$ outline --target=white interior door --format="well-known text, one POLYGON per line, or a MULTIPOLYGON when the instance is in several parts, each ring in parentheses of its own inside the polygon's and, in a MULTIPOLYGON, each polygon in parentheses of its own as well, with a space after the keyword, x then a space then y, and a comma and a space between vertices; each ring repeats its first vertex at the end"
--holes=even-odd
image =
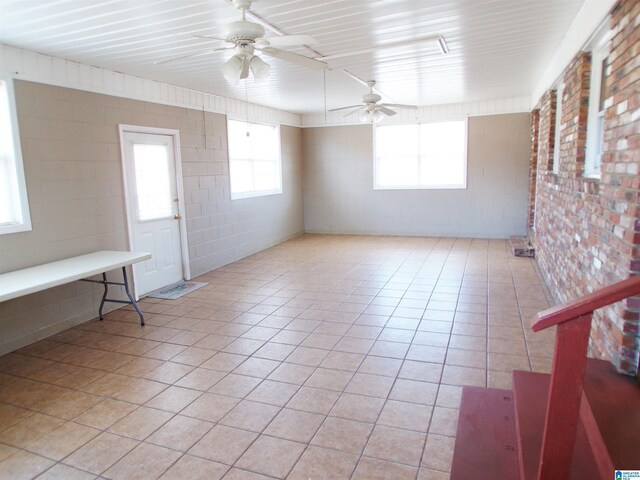
POLYGON ((132 250, 152 253, 151 259, 133 266, 136 294, 139 296, 183 279, 181 236, 179 223, 181 219, 178 206, 178 192, 176 178, 176 165, 174 155, 174 140, 172 135, 127 132, 123 131, 122 135, 124 162, 124 170, 126 178, 128 220, 132 250))

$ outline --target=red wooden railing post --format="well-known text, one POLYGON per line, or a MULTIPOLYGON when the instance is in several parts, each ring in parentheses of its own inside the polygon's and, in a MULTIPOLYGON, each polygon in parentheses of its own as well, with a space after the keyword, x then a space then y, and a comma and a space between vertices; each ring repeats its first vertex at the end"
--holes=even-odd
POLYGON ((570 475, 573 453, 575 446, 586 364, 592 312, 576 318, 574 321, 558 324, 557 329, 553 365, 550 382, 549 393, 538 476, 538 480, 549 480, 568 479, 570 475))
MULTIPOLYGON (((593 312, 598 309, 633 296, 640 294, 640 274, 608 286, 570 302, 539 312, 532 320, 532 330, 536 332, 557 325, 556 340, 540 459, 537 480, 568 479, 570 475, 580 413, 591 321, 593 312)), ((596 459, 600 472, 611 471, 610 459, 596 459)), ((583 408, 584 415, 589 422, 589 408, 583 408)))

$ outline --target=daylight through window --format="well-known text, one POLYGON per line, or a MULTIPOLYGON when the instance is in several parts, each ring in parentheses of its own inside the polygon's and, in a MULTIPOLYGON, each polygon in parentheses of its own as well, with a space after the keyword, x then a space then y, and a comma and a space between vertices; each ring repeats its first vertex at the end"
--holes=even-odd
POLYGON ((562 84, 556 88, 556 108, 554 132, 554 143, 552 171, 557 174, 559 170, 561 147, 561 137, 562 121, 563 111, 562 107, 563 99, 564 85, 562 84))
POLYGON ((596 36, 600 38, 596 43, 596 47, 592 51, 589 100, 587 120, 587 139, 585 161, 585 176, 599 179, 601 172, 601 160, 604 144, 604 122, 606 94, 605 90, 608 65, 608 32, 606 28, 596 36))
POLYGON ((30 230, 31 228, 27 197, 17 124, 13 98, 13 93, 11 81, 0 78, 0 234, 12 233, 30 230))
POLYGON ((377 126, 375 134, 374 189, 466 189, 466 162, 467 124, 466 120, 453 121, 419 124, 377 126))
POLYGON ((229 119, 228 126, 229 159, 231 190, 231 198, 235 199, 282 193, 282 178, 280 152, 279 127, 274 125, 267 125, 229 119))

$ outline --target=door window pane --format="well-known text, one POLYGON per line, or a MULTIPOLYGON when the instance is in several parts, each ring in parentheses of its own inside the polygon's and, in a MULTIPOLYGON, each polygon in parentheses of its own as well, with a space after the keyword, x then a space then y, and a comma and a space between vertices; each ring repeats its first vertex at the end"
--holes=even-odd
POLYGON ((133 148, 138 214, 138 221, 145 221, 168 217, 173 214, 172 197, 169 171, 170 163, 167 147, 163 145, 134 144, 133 148))

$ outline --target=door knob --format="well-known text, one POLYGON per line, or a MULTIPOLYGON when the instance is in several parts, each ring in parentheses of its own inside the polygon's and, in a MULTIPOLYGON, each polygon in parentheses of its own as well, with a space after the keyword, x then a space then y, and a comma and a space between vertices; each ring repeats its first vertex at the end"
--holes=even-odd
POLYGON ((182 218, 181 215, 177 214, 175 214, 173 218, 176 220, 180 220, 182 218))

